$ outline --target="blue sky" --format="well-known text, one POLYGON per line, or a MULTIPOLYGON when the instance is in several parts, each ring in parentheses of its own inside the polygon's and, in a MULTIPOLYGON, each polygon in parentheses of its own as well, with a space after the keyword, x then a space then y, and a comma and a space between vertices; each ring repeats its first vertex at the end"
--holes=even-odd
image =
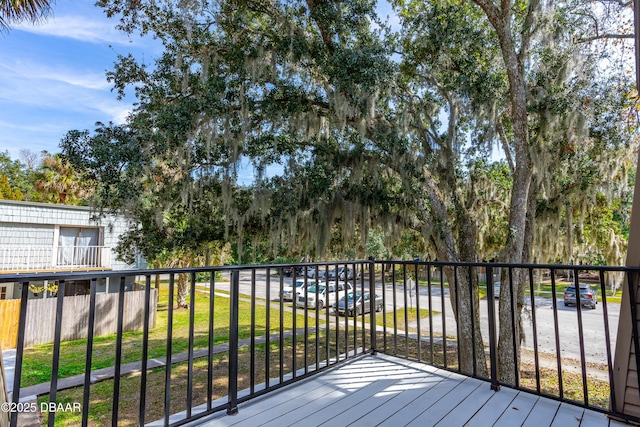
MULTIPOLYGON (((34 152, 45 150, 51 153, 59 153, 59 142, 69 130, 93 130, 97 121, 123 123, 135 100, 132 96, 119 102, 106 79, 106 71, 111 70, 118 54, 132 53, 150 62, 161 53, 159 44, 151 39, 131 38, 115 29, 116 21, 108 19, 101 10, 90 2, 74 2, 67 0, 59 0, 53 3, 53 13, 45 22, 34 25, 30 23, 13 26, 8 33, 0 36, 0 152, 8 151, 13 159, 20 159, 19 151, 24 148, 34 152)), ((381 0, 378 8, 384 16, 391 13, 388 2, 381 0)))
POLYGON ((158 55, 158 44, 151 39, 130 38, 114 28, 116 22, 107 18, 92 2, 75 2, 59 0, 53 4, 53 14, 46 22, 35 25, 28 23, 15 26, 6 34, 0 36, 0 128, 0 152, 8 151, 13 159, 18 159, 20 149, 24 148, 37 152, 44 150, 54 153, 59 152, 59 142, 67 131, 74 129, 93 129, 96 121, 122 123, 135 102, 133 98, 118 101, 106 79, 105 72, 111 69, 117 55, 131 52, 151 57, 158 55))

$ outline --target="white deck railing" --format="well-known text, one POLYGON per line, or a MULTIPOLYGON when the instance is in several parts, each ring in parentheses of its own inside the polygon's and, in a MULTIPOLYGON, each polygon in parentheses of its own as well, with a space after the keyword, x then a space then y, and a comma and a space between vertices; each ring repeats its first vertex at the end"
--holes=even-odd
POLYGON ((111 268, 111 248, 103 246, 64 246, 60 247, 42 246, 11 246, 0 247, 0 271, 30 271, 53 270, 75 268, 111 268))

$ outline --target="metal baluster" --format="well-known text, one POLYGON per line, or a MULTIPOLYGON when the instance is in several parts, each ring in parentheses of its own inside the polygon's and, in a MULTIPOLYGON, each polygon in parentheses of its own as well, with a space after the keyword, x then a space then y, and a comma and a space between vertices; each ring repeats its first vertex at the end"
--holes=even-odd
MULTIPOLYGON (((471 336, 472 358, 473 361, 472 366, 472 373, 473 377, 477 377, 476 358, 477 357, 476 350, 476 339, 475 332, 476 328, 475 315, 473 314, 469 317, 471 317, 471 336)), ((468 274, 469 296, 471 304, 471 313, 475 313, 475 294, 473 286, 473 271, 471 265, 468 268, 468 274)))
POLYGON ((536 311, 535 294, 533 284, 533 269, 529 267, 529 277, 530 299, 531 308, 532 324, 533 341, 534 353, 534 361, 536 380, 536 389, 539 394, 541 390, 540 374, 538 341, 537 334, 536 311))
POLYGON ((615 387, 613 371, 613 363, 609 325, 609 319, 605 285, 604 270, 599 271, 600 286, 602 298, 603 310, 603 317, 605 333, 605 344, 607 356, 607 361, 610 390, 610 401, 611 403, 610 408, 617 409, 617 404, 615 394, 615 387))
POLYGON ((397 305, 396 284, 395 264, 392 264, 392 283, 393 295, 392 293, 393 299, 393 324, 394 328, 393 339, 394 347, 393 355, 396 356, 398 352, 397 349, 398 345, 397 340, 397 309, 398 309, 397 305))
POLYGON ((585 405, 588 405, 588 389, 586 369, 586 357, 584 347, 584 335, 582 319, 582 302, 578 276, 579 272, 578 268, 574 268, 574 284, 576 289, 577 301, 578 330, 580 350, 582 378, 583 392, 583 396, 585 405))
POLYGON ((266 337, 265 348, 265 364, 264 368, 265 376, 265 389, 269 389, 270 385, 269 381, 270 377, 270 355, 271 335, 270 333, 271 329, 270 316, 271 308, 270 291, 271 283, 270 278, 271 274, 270 273, 271 269, 267 267, 266 272, 266 304, 265 323, 266 337))
POLYGON ((429 320, 429 332, 430 354, 430 364, 434 364, 434 345, 433 324, 432 285, 431 269, 432 267, 430 261, 427 265, 427 286, 428 290, 429 320))
POLYGON ((408 358, 409 356, 409 332, 408 334, 409 326, 409 308, 407 290, 407 266, 405 262, 402 266, 403 268, 403 284, 404 322, 405 328, 404 326, 405 332, 405 357, 408 358))
POLYGON ((124 317, 125 281, 125 277, 121 275, 120 282, 118 305, 117 335, 116 346, 114 381, 112 411, 112 426, 117 427, 118 421, 119 398, 122 357, 122 341, 124 317))
POLYGON ((382 288, 383 308, 383 329, 382 327, 383 333, 383 352, 387 352, 388 348, 387 343, 387 326, 386 315, 387 311, 386 303, 387 299, 386 294, 386 269, 388 264, 386 261, 383 265, 383 270, 381 275, 382 277, 381 284, 382 288))
MULTIPOLYGON (((518 340, 520 338, 516 336, 516 332, 515 309, 516 311, 515 302, 515 295, 517 291, 516 287, 514 286, 513 275, 513 268, 509 266, 509 281, 510 309, 511 317, 512 345, 514 357, 514 362, 516 359, 517 338, 518 340)), ((514 377, 516 382, 515 386, 519 386, 519 371, 517 363, 514 363, 513 370, 514 368, 514 377)))
MULTIPOLYGON (((60 351, 62 328, 63 306, 64 298, 65 282, 64 280, 60 280, 58 288, 56 311, 55 332, 53 357, 49 399, 50 404, 55 405, 56 401, 58 376, 59 369, 60 351)), ((53 427, 55 422, 55 411, 50 411, 48 414, 48 423, 49 427, 53 427)))
MULTIPOLYGON (((280 289, 279 310, 279 383, 282 384, 284 380, 284 374, 283 370, 284 362, 284 304, 283 298, 284 278, 281 270, 279 280, 280 289)), ((293 291, 294 305, 295 306, 297 297, 295 290, 295 268, 294 266, 292 275, 293 279, 292 283, 294 287, 293 291)))
MULTIPOLYGON (((256 330, 255 326, 256 322, 256 269, 252 267, 251 272, 251 315, 250 338, 250 393, 252 396, 255 392, 255 384, 256 380, 255 373, 256 369, 255 365, 255 361, 256 339, 255 340, 256 330)), ((267 303, 267 309, 268 307, 268 301, 267 303)))
POLYGON ((228 403, 227 414, 232 415, 238 413, 238 368, 239 364, 238 358, 239 306, 239 270, 234 270, 231 272, 230 295, 230 310, 229 333, 229 348, 228 385, 228 403))
POLYGON ((146 275, 145 294, 144 322, 143 329, 143 338, 141 376, 140 404, 139 409, 139 425, 145 425, 146 394, 147 372, 148 361, 149 335, 150 306, 151 275, 146 275))
POLYGON ((211 271, 210 274, 209 299, 209 322, 208 339, 207 382, 207 409, 209 412, 212 408, 213 390, 213 350, 214 346, 215 306, 215 277, 216 271, 211 271))
POLYGON ((458 371, 461 372, 461 359, 460 330, 461 326, 460 325, 462 320, 460 316, 459 302, 460 294, 460 289, 458 281, 458 276, 457 267, 455 264, 453 267, 454 279, 455 297, 454 301, 455 305, 456 336, 456 340, 457 344, 456 346, 457 354, 458 371))
POLYGON ((173 315, 174 309, 173 305, 175 282, 175 277, 174 273, 170 273, 169 280, 168 309, 167 334, 165 369, 165 388, 164 411, 164 423, 165 427, 169 425, 171 398, 171 379, 172 357, 173 325, 173 315))
POLYGON ((418 360, 422 362, 422 351, 421 322, 420 299, 420 288, 419 275, 418 262, 415 265, 415 277, 416 281, 415 288, 416 303, 416 307, 417 337, 417 342, 418 360))
POLYGON ((371 354, 375 355, 377 352, 377 313, 376 298, 375 275, 375 263, 372 259, 369 264, 369 289, 371 302, 370 323, 370 346, 371 354))
MULTIPOLYGON (((365 316, 364 303, 365 305, 364 297, 365 293, 364 282, 364 264, 360 263, 358 267, 360 268, 360 274, 361 292, 363 296, 363 301, 362 308, 363 306, 363 311, 361 319, 361 337, 362 345, 361 347, 363 352, 366 351, 366 335, 365 320, 365 316)), ((369 293, 370 301, 375 300, 374 295, 369 293)))
POLYGON ((486 265, 487 296, 488 301, 487 305, 488 311, 489 340, 490 360, 491 389, 497 391, 501 388, 498 380, 497 367, 497 341, 496 326, 495 303, 495 293, 493 277, 493 267, 490 265, 486 265))
POLYGON ((446 305, 444 291, 444 275, 443 266, 441 265, 439 266, 440 280, 441 299, 442 321, 442 325, 443 330, 442 334, 443 346, 443 357, 444 367, 447 368, 447 350, 446 317, 446 305))
POLYGON ((186 407, 186 413, 187 419, 190 419, 192 415, 193 397, 193 373, 194 351, 195 307, 195 292, 196 274, 193 270, 190 274, 190 290, 189 313, 189 331, 188 354, 187 390, 186 407))
POLYGON ((561 352, 559 332, 558 311, 556 295, 555 269, 550 269, 551 273, 552 299, 552 303, 554 318, 555 341, 556 349, 556 358, 558 373, 558 381, 559 395, 560 399, 563 399, 563 395, 564 393, 563 388, 562 369, 562 365, 560 356, 561 352))
POLYGON ((88 420, 90 396, 91 377, 91 373, 93 350, 93 341, 95 325, 96 295, 97 279, 93 278, 90 283, 90 297, 89 314, 87 332, 87 347, 85 361, 85 369, 84 388, 82 412, 82 426, 85 427, 88 425, 88 420))
MULTIPOLYGON (((16 359, 14 373, 14 383, 12 391, 12 397, 14 405, 19 403, 24 350, 26 327, 27 308, 28 298, 28 292, 29 282, 22 282, 20 309, 20 313, 18 331, 18 336, 16 350, 16 359)), ((17 427, 18 415, 17 412, 11 412, 10 427, 17 427)))

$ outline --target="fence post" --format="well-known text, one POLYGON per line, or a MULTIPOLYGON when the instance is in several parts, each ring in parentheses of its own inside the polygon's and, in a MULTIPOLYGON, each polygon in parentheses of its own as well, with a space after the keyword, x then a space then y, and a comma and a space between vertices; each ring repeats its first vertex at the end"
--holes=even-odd
POLYGON ((491 265, 486 265, 487 298, 489 335, 490 362, 491 390, 498 391, 500 387, 497 376, 497 351, 496 328, 495 301, 493 275, 493 269, 491 265))
POLYGON ((240 270, 234 270, 231 272, 230 295, 230 314, 229 337, 229 362, 228 385, 228 402, 227 415, 234 415, 238 413, 237 401, 238 397, 238 332, 239 278, 240 270))
POLYGON ((370 311, 370 336, 371 354, 374 355, 377 353, 377 332, 376 313, 377 315, 376 307, 375 278, 375 262, 371 257, 369 260, 369 282, 370 304, 371 304, 370 311))

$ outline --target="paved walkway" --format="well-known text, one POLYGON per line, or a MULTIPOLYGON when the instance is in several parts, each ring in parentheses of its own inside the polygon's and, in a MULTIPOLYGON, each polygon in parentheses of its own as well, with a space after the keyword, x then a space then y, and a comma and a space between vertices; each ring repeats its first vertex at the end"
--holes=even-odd
POLYGON ((16 351, 14 348, 9 350, 4 350, 2 353, 3 363, 4 361, 5 376, 7 383, 7 390, 11 395, 14 379, 15 365, 16 351))

